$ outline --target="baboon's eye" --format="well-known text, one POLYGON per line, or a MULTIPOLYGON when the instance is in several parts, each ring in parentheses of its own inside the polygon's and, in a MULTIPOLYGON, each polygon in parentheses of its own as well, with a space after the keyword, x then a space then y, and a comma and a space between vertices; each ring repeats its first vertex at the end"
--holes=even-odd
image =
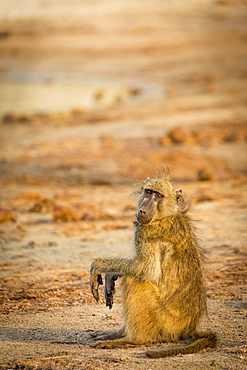
POLYGON ((153 191, 149 189, 145 189, 145 194, 149 194, 149 195, 153 193, 153 191))
POLYGON ((156 191, 156 195, 158 198, 162 198, 165 197, 161 194, 157 192, 156 191))

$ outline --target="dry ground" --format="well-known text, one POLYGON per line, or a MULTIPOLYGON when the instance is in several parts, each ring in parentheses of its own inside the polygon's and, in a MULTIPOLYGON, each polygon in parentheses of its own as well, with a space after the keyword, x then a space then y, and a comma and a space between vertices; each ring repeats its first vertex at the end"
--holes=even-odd
POLYGON ((1 281, 0 300, 1 340, 0 369, 182 369, 247 369, 246 291, 247 257, 246 237, 247 199, 246 195, 247 143, 246 109, 247 5, 245 1, 178 1, 129 1, 87 2, 76 0, 70 2, 14 0, 0 4, 0 115, 0 167, 1 198, 0 209, 1 281), (103 299, 98 305, 93 301, 89 287, 89 266, 96 256, 127 256, 132 254, 132 224, 135 214, 135 192, 139 181, 161 172, 168 166, 175 187, 181 187, 191 204, 191 214, 195 221, 206 255, 205 270, 208 300, 208 314, 201 327, 214 330, 220 339, 217 348, 190 355, 154 360, 145 358, 145 347, 125 350, 98 350, 91 348, 90 331, 99 328, 111 328, 121 324, 121 297, 118 289, 112 311, 106 308, 103 299))

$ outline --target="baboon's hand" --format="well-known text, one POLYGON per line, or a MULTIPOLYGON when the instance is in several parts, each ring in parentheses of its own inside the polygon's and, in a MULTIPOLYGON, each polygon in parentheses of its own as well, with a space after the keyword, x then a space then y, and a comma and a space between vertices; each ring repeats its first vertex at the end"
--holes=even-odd
POLYGON ((110 307, 108 308, 111 309, 113 305, 113 296, 115 292, 115 282, 118 278, 118 277, 123 275, 115 274, 107 274, 105 277, 105 293, 106 307, 110 307))
POLYGON ((98 303, 99 299, 99 293, 98 291, 99 285, 103 285, 103 282, 101 274, 95 274, 91 275, 91 281, 90 279, 91 287, 91 291, 93 295, 93 296, 98 303))
POLYGON ((91 293, 92 291, 93 296, 98 303, 99 300, 99 293, 98 291, 99 285, 103 285, 103 282, 102 277, 97 268, 98 261, 97 260, 92 263, 90 271, 91 278, 90 279, 91 293))

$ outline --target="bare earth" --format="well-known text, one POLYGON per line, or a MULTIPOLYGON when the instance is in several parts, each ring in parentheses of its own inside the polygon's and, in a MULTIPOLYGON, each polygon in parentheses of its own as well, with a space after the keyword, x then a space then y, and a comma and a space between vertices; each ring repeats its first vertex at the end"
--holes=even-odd
POLYGON ((247 295, 246 291, 247 269, 247 184, 247 4, 245 0, 163 1, 89 1, 11 0, 0 4, 0 182, 1 188, 0 221, 1 273, 0 303, 1 337, 0 369, 109 369, 247 369, 247 295), (89 284, 89 268, 94 258, 106 256, 129 256, 132 252, 132 222, 135 217, 135 192, 141 179, 161 173, 168 165, 174 186, 182 189, 191 204, 191 214, 206 253, 205 272, 208 300, 208 316, 202 321, 202 328, 215 331, 220 339, 216 348, 191 355, 152 360, 145 358, 145 347, 113 350, 99 350, 91 348, 90 330, 117 327, 121 322, 121 296, 118 288, 112 311, 105 307, 102 287, 100 304, 96 304, 91 296, 89 284))

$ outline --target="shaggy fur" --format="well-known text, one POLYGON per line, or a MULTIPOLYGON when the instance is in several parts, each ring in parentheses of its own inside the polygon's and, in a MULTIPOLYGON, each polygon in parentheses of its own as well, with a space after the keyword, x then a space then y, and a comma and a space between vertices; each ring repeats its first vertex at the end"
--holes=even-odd
POLYGON ((206 300, 202 266, 202 257, 200 251, 186 207, 182 194, 182 190, 174 190, 166 178, 146 179, 138 193, 138 203, 137 220, 135 224, 134 253, 133 258, 114 258, 98 259, 91 265, 91 286, 94 297, 98 300, 98 287, 101 282, 101 273, 111 274, 112 279, 116 280, 117 276, 123 276, 121 285, 123 300, 123 311, 124 323, 120 329, 111 331, 97 331, 91 335, 97 340, 102 340, 94 345, 99 348, 115 348, 142 345, 149 345, 153 343, 172 342, 184 339, 193 338, 193 342, 187 345, 146 352, 146 356, 156 358, 196 352, 204 348, 216 346, 216 336, 212 333, 202 333, 197 330, 201 317, 206 311, 206 300))

